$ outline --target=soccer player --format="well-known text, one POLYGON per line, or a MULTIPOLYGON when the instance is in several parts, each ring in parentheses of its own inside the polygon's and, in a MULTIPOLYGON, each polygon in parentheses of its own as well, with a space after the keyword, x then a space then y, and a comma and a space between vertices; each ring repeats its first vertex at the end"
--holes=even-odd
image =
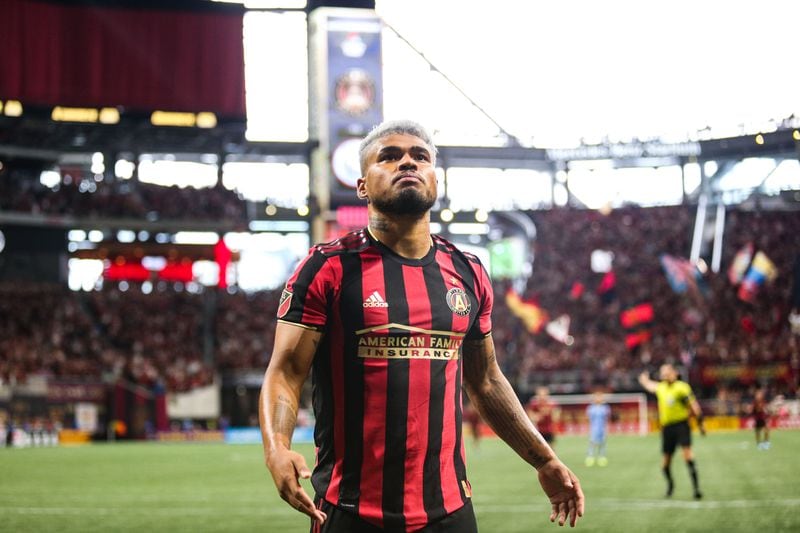
POLYGON ((532 424, 497 364, 491 330, 493 294, 488 275, 478 259, 430 232, 430 211, 437 197, 436 150, 428 132, 412 121, 383 123, 366 136, 360 147, 362 177, 357 181, 357 196, 367 202, 369 226, 332 242, 314 246, 287 281, 280 300, 273 352, 263 380, 259 413, 265 461, 281 497, 295 509, 310 516, 312 532, 439 532, 468 533, 477 531, 462 439, 462 388, 491 428, 537 471, 538 480, 551 503, 550 520, 574 525, 585 507, 579 480, 560 460, 532 424), (316 463, 312 474, 302 455, 290 449, 301 390, 310 370, 315 417, 316 463), (312 500, 298 481, 309 476, 315 493, 312 500))
POLYGON ((766 450, 770 448, 770 444, 769 435, 770 431, 769 426, 770 410, 770 406, 766 400, 764 389, 760 389, 756 390, 752 406, 752 414, 754 418, 754 426, 756 443, 759 450, 766 450))
POLYGON ((548 443, 553 446, 555 441, 556 425, 560 417, 560 411, 557 405, 550 399, 549 390, 545 385, 537 387, 535 395, 531 397, 526 406, 526 411, 529 417, 534 424, 548 443))
POLYGON ((689 384, 678 379, 678 373, 673 365, 665 364, 660 367, 660 382, 651 380, 647 372, 640 373, 639 382, 647 391, 656 395, 658 403, 659 422, 662 428, 662 449, 663 455, 662 470, 667 483, 666 497, 672 497, 674 484, 670 469, 672 457, 678 445, 680 445, 691 477, 695 499, 701 499, 702 495, 699 486, 697 470, 691 446, 691 430, 689 424, 689 416, 694 416, 697 421, 701 434, 705 435, 702 412, 689 384))
POLYGON ((605 455, 606 451, 607 427, 611 412, 609 405, 605 401, 605 395, 600 391, 596 391, 593 397, 593 403, 587 407, 587 416, 589 420, 589 446, 585 463, 589 468, 595 464, 602 467, 607 466, 608 461, 605 455))

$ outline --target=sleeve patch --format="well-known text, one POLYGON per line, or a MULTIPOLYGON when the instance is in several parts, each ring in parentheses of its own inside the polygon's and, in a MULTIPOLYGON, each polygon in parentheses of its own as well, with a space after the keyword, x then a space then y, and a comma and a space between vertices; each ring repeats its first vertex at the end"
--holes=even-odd
POLYGON ((291 305, 293 294, 289 289, 283 289, 279 302, 277 314, 277 318, 283 318, 288 311, 291 305))

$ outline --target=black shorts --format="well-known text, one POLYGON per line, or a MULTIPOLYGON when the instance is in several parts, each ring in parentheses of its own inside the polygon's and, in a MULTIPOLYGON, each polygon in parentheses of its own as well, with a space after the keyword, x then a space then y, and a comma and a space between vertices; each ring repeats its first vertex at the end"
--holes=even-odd
POLYGON ((762 418, 755 418, 755 427, 756 429, 760 429, 766 427, 767 423, 766 419, 762 418))
MULTIPOLYGON (((379 533, 383 532, 398 533, 405 533, 405 528, 399 529, 384 529, 365 521, 353 513, 340 509, 321 498, 317 497, 315 501, 316 506, 328 516, 325 522, 320 528, 312 519, 310 533, 379 533)), ((416 532, 420 533, 477 533, 477 524, 471 501, 468 501, 464 506, 434 523, 428 525, 416 532)))
POLYGON ((664 454, 673 454, 677 446, 686 447, 691 447, 691 432, 688 421, 683 421, 676 423, 667 425, 662 428, 662 450, 664 454))

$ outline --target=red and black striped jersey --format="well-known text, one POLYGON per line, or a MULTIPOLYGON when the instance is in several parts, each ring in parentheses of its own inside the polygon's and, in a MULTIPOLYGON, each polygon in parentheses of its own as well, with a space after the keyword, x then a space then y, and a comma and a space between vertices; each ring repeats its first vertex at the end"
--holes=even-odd
POLYGON ((312 365, 313 403, 316 418, 315 439, 318 457, 311 481, 317 494, 343 510, 353 512, 388 531, 414 531, 460 508, 472 494, 466 473, 462 433, 462 344, 465 339, 482 338, 490 333, 493 295, 488 275, 479 260, 434 234, 431 249, 421 260, 401 257, 362 229, 333 242, 314 246, 285 285, 277 318, 324 332, 312 365))

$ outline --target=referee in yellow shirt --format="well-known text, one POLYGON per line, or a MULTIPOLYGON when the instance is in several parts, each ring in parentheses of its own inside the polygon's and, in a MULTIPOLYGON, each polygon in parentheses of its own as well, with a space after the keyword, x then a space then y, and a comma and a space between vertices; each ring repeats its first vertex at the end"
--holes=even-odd
POLYGON ((683 456, 689 470, 693 485, 695 499, 703 498, 699 488, 697 471, 691 447, 691 432, 689 424, 690 415, 696 417, 701 434, 705 435, 702 412, 689 384, 678 379, 678 374, 675 368, 669 364, 665 364, 660 367, 660 382, 652 381, 646 371, 639 375, 639 382, 647 391, 656 395, 658 403, 659 422, 662 428, 662 449, 663 455, 662 470, 667 482, 666 496, 671 497, 674 486, 670 468, 672 457, 678 445, 682 448, 683 456))

